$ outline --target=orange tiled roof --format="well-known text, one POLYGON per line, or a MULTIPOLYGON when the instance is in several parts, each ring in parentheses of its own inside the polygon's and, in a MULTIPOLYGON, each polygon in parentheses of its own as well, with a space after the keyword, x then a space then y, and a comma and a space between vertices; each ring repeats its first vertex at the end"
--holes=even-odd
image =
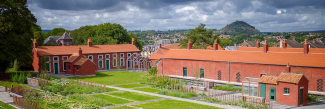
POLYGON ((83 50, 83 54, 99 53, 103 53, 120 52, 138 52, 139 50, 135 45, 129 44, 117 44, 113 45, 92 45, 92 47, 88 47, 88 45, 67 46, 40 46, 36 48, 37 51, 39 55, 70 55, 76 52, 78 52, 79 48, 79 47, 83 50))
POLYGON ((304 75, 301 73, 281 73, 278 77, 277 81, 285 82, 292 83, 297 83, 295 84, 299 83, 299 82, 304 75))
POLYGON ((69 57, 65 62, 72 62, 79 56, 73 56, 73 55, 69 57))
POLYGON ((180 43, 175 43, 173 44, 167 44, 162 47, 158 49, 156 49, 158 50, 154 52, 149 58, 150 59, 158 60, 159 59, 164 55, 166 54, 164 53, 166 53, 171 49, 179 49, 180 47, 180 43))
MULTIPOLYGON (((269 47, 268 50, 268 52, 290 52, 303 53, 304 48, 287 48, 283 49, 285 48, 273 47, 269 47)), ((264 47, 256 48, 258 47, 238 47, 238 49, 236 50, 241 51, 263 51, 264 47)), ((325 53, 325 49, 323 48, 309 48, 309 53, 325 53)))
POLYGON ((76 65, 80 66, 81 65, 89 59, 87 58, 81 57, 83 58, 81 58, 76 62, 73 64, 76 65))
POLYGON ((162 56, 162 58, 183 59, 207 60, 224 61, 240 62, 251 63, 272 64, 285 65, 290 62, 290 65, 301 66, 310 66, 321 67, 325 67, 325 53, 310 53, 306 55, 303 55, 303 53, 294 53, 274 52, 270 52, 264 53, 260 51, 235 51, 219 50, 215 51, 211 50, 191 49, 192 50, 182 49, 170 49, 166 54, 162 56))
POLYGON ((257 81, 260 83, 264 83, 273 84, 277 84, 277 77, 273 76, 268 76, 264 75, 257 81))

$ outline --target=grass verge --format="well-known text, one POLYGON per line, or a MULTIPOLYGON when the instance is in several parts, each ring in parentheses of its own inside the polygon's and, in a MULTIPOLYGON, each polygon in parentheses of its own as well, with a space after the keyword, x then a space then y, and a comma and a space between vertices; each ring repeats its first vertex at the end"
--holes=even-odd
POLYGON ((134 108, 129 106, 122 106, 118 107, 108 108, 109 109, 136 109, 138 108, 134 108))
POLYGON ((11 85, 16 86, 22 86, 24 88, 29 88, 29 87, 15 82, 3 81, 1 81, 0 84, 0 86, 6 87, 4 86, 7 85, 7 88, 11 88, 11 85))
POLYGON ((162 90, 151 88, 136 88, 133 90, 137 90, 146 92, 155 93, 160 91, 162 90))
POLYGON ((161 90, 163 91, 159 91, 158 94, 166 95, 171 96, 183 98, 188 98, 197 97, 197 95, 193 93, 189 92, 184 92, 169 90, 161 90))
POLYGON ((115 87, 127 88, 131 88, 140 87, 147 86, 143 84, 128 84, 126 85, 119 85, 115 87))
POLYGON ((121 84, 132 83, 136 83, 141 81, 141 77, 147 74, 147 73, 130 72, 126 71, 119 71, 115 72, 107 72, 97 73, 96 76, 88 77, 74 77, 69 79, 78 79, 91 82, 102 84, 108 85, 121 84))
POLYGON ((114 97, 103 94, 100 94, 96 95, 92 95, 94 98, 99 99, 100 99, 111 104, 115 104, 113 105, 119 104, 123 104, 132 102, 133 101, 126 100, 119 98, 114 97))
POLYGON ((127 92, 120 92, 110 93, 109 95, 117 96, 120 97, 132 100, 139 101, 144 101, 156 99, 160 99, 162 97, 159 97, 147 95, 137 93, 129 92, 125 91, 127 92))
POLYGON ((145 109, 223 109, 221 108, 209 106, 204 105, 200 104, 193 103, 181 101, 173 100, 161 100, 163 101, 152 102, 143 104, 135 105, 133 106, 145 109))
POLYGON ((0 109, 18 109, 8 104, 2 104, 4 105, 0 105, 0 109))

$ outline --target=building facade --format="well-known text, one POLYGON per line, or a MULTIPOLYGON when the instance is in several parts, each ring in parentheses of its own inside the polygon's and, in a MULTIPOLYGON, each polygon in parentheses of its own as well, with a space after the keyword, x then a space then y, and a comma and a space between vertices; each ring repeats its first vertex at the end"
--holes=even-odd
POLYGON ((40 57, 44 55, 45 59, 46 72, 57 74, 60 73, 66 73, 67 69, 68 69, 66 66, 66 62, 74 53, 78 53, 79 48, 83 51, 82 55, 83 57, 88 59, 96 65, 96 70, 104 70, 102 71, 108 70, 125 69, 130 68, 134 68, 138 67, 137 61, 133 61, 138 59, 138 58, 140 51, 134 44, 134 40, 133 39, 131 44, 127 44, 105 45, 92 45, 92 43, 90 39, 89 39, 87 43, 87 45, 69 46, 39 46, 38 48, 36 42, 34 42, 34 47, 32 53, 33 62, 32 64, 35 71, 39 71, 40 69, 40 57))

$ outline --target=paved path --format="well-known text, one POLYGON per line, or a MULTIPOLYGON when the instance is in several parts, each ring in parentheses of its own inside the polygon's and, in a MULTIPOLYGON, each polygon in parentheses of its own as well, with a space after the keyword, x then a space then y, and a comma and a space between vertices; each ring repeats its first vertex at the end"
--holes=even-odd
POLYGON ((13 98, 11 97, 10 96, 6 91, 5 93, 5 88, 2 86, 0 86, 0 100, 4 102, 5 103, 12 104, 13 102, 13 98))
POLYGON ((325 101, 322 101, 320 102, 309 104, 305 106, 292 108, 290 109, 325 109, 325 101))
POLYGON ((141 91, 129 89, 117 87, 111 86, 105 86, 109 88, 114 88, 120 90, 126 91, 139 93, 149 95, 161 97, 166 98, 177 100, 182 101, 194 103, 205 105, 217 107, 223 108, 234 109, 244 109, 240 107, 236 107, 228 105, 223 105, 212 103, 211 103, 200 101, 193 100, 181 98, 169 96, 157 94, 156 93, 152 93, 141 91))
POLYGON ((134 105, 146 103, 158 101, 170 99, 168 98, 162 98, 162 99, 148 100, 149 101, 136 102, 124 104, 109 106, 104 107, 100 108, 103 109, 115 107, 126 106, 130 105, 134 105))

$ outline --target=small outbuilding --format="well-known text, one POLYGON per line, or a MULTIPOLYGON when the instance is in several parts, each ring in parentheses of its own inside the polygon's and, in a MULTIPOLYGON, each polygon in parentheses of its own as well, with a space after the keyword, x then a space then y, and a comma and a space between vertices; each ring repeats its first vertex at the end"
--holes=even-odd
POLYGON ((294 106, 298 106, 307 105, 308 103, 308 85, 309 81, 305 76, 303 73, 286 73, 282 72, 278 77, 274 76, 263 75, 259 80, 258 83, 259 83, 258 87, 259 91, 259 97, 263 97, 267 100, 274 101, 277 103, 289 105, 294 106))
POLYGON ((82 55, 82 51, 80 47, 79 49, 79 53, 75 53, 73 54, 65 61, 66 65, 66 74, 72 75, 85 76, 95 76, 96 69, 96 65, 90 60, 82 55))

